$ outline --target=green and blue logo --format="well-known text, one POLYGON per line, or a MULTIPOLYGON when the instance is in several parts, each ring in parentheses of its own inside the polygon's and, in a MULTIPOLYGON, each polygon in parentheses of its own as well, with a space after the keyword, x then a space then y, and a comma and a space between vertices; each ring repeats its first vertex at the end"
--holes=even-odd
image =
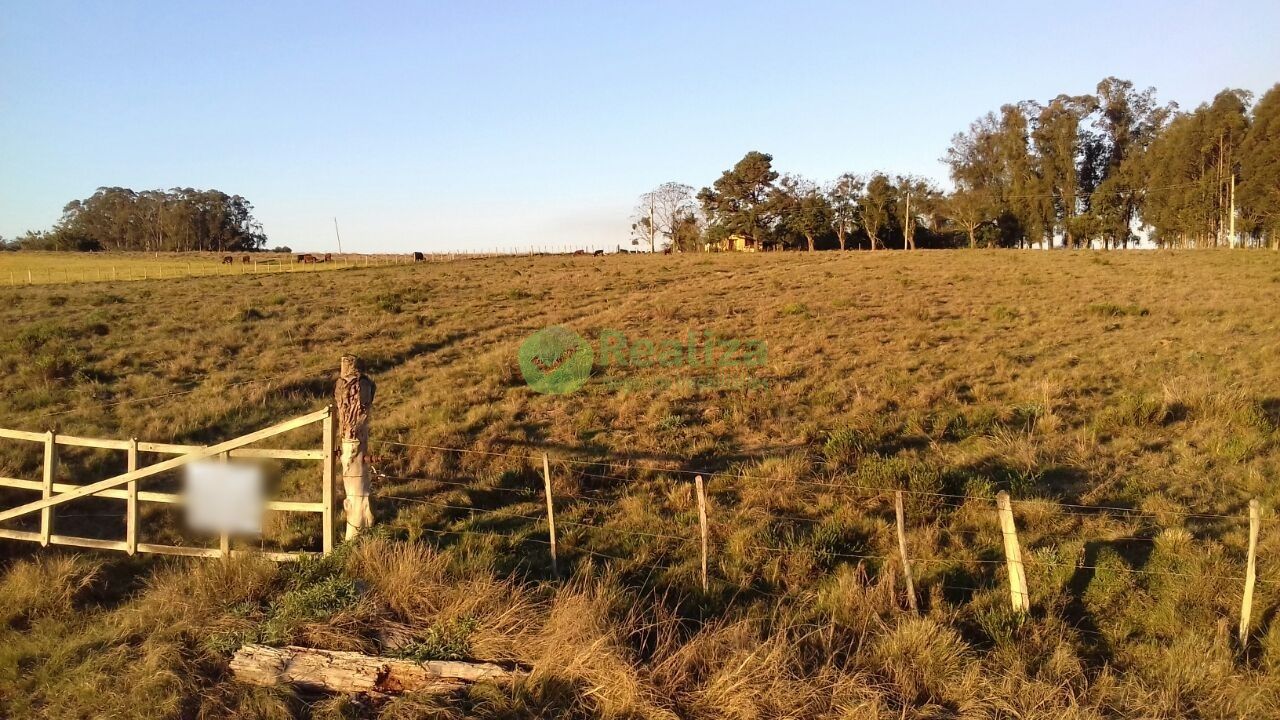
POLYGON ((552 326, 531 334, 518 349, 518 361, 525 381, 532 390, 546 394, 566 394, 583 388, 597 365, 606 376, 603 384, 606 389, 634 389, 647 386, 657 388, 679 381, 693 382, 698 388, 713 389, 754 388, 766 385, 766 381, 750 377, 768 362, 768 349, 764 340, 723 337, 712 331, 689 331, 682 337, 653 338, 628 336, 618 330, 602 329, 593 344, 574 331, 562 326, 552 326), (641 377, 618 376, 619 370, 641 373, 641 377), (675 374, 662 373, 655 377, 645 371, 669 369, 675 374))
POLYGON ((552 326, 533 333, 523 342, 518 351, 519 364, 524 378, 529 387, 537 392, 547 394, 566 394, 581 388, 590 376, 594 360, 594 353, 591 346, 577 333, 562 326, 552 326))

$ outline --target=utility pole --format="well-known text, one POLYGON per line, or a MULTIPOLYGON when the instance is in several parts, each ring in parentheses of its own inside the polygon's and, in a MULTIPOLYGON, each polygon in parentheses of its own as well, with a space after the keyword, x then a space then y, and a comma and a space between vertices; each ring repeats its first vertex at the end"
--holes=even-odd
POLYGON ((342 250, 340 235, 338 226, 338 222, 336 217, 333 218, 335 230, 335 235, 337 239, 338 251, 341 256, 342 250))
POLYGON ((906 194, 906 199, 903 228, 904 232, 904 249, 913 249, 914 243, 911 236, 910 217, 910 205, 911 193, 909 189, 906 194))

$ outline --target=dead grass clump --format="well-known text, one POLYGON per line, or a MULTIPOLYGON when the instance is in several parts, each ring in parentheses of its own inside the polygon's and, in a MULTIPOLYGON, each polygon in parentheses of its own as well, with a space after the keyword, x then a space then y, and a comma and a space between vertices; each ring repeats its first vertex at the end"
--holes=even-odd
POLYGON ((538 632, 526 639, 526 658, 535 666, 526 688, 524 702, 534 707, 559 707, 564 712, 602 718, 674 718, 663 706, 653 688, 643 681, 644 673, 629 647, 628 638, 643 626, 643 621, 634 608, 636 602, 621 590, 615 578, 606 577, 599 580, 579 580, 557 593, 538 632))
POLYGON ((932 705, 955 709, 983 696, 979 667, 973 661, 968 647, 954 630, 930 618, 906 616, 877 641, 872 649, 868 669, 885 678, 898 702, 904 706, 917 707, 932 705))
POLYGON ((100 574, 101 564, 83 556, 69 555, 46 555, 27 560, 17 561, 8 567, 0 584, 0 625, 25 625, 38 618, 74 612, 78 600, 82 598, 100 574))

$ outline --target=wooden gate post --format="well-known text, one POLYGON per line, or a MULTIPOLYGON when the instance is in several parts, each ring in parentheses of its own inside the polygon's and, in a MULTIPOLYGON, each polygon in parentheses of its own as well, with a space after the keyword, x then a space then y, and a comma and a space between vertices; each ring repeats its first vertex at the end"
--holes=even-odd
POLYGON ((334 536, 334 487, 335 483, 334 466, 337 461, 335 445, 334 407, 330 406, 322 424, 322 451, 325 458, 322 473, 322 554, 327 555, 332 551, 334 536))
POLYGON ((345 539, 351 540, 362 530, 371 527, 374 521, 369 501, 370 479, 367 461, 368 455, 369 417, 376 390, 376 384, 360 372, 358 359, 352 355, 343 355, 340 362, 340 372, 335 388, 335 402, 338 412, 338 432, 341 444, 340 458, 344 496, 343 504, 346 517, 345 539))
POLYGON ((1241 646, 1246 645, 1251 618, 1254 586, 1256 581, 1256 554, 1260 520, 1260 506, 1256 498, 1249 502, 1249 537, 1246 576, 1242 602, 1242 606, 1239 630, 1239 639, 1241 646))
MULTIPOLYGON (((46 499, 53 495, 53 486, 57 463, 57 456, 56 433, 51 430, 46 433, 44 453, 42 485, 42 496, 46 499)), ((52 520, 52 508, 46 507, 41 510, 40 535, 41 546, 48 546, 50 541, 52 520)))
POLYGON ((1009 494, 1002 490, 997 496, 998 514, 1002 532, 1010 585, 1012 609, 1019 614, 1029 611, 1029 597, 1016 529, 1009 494))
MULTIPOLYGON (((138 483, 135 479, 127 484, 126 527, 126 550, 129 555, 135 555, 137 551, 138 531, 138 483)), ((131 438, 129 448, 127 452, 127 470, 132 472, 138 469, 138 442, 136 438, 131 438)))

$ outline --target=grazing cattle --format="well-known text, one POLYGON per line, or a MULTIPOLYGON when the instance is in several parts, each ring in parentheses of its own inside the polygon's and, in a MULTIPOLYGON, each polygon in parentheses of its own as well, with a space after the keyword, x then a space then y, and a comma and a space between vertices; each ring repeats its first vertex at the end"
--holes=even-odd
POLYGON ((584 250, 578 249, 580 250, 574 250, 572 254, 576 256, 582 255, 586 255, 586 251, 584 250))
POLYGON ((423 262, 425 259, 425 255, 421 252, 414 251, 413 256, 414 262, 423 262))
POLYGON ((331 253, 326 253, 321 261, 322 262, 330 262, 333 260, 332 255, 331 253))
POLYGON ((663 253, 664 255, 668 255, 672 254, 673 249, 669 246, 665 248, 664 247, 663 253))
POLYGON ((597 249, 599 250, 594 251, 593 256, 598 257, 603 256, 605 252, 601 249, 597 249))
POLYGON ((234 260, 232 256, 225 256, 222 260, 222 264, 227 265, 233 264, 234 260))
POLYGON ((241 260, 242 264, 250 264, 251 262, 251 256, 249 255, 244 255, 241 260))
POLYGON ((297 257, 298 262, 305 264, 310 264, 318 262, 318 259, 314 255, 308 254, 302 254, 297 257))

